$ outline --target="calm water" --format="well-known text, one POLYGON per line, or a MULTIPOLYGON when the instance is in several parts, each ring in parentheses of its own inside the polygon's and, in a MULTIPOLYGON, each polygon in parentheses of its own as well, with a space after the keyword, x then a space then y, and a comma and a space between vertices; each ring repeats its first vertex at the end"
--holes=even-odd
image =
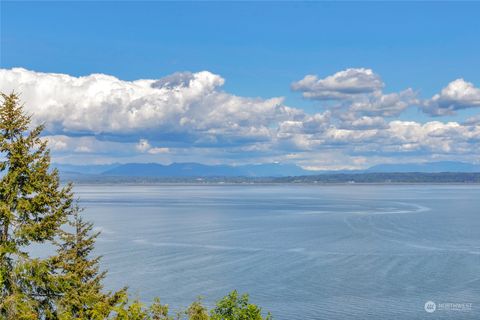
POLYGON ((174 309, 187 305, 201 294, 208 306, 234 288, 250 293, 252 301, 271 311, 279 319, 480 319, 480 186, 474 186, 237 186, 192 186, 176 185, 134 186, 116 185, 112 186, 80 185, 75 187, 87 216, 103 232, 97 245, 98 253, 104 254, 103 263, 109 270, 107 284, 109 288, 118 288, 128 283, 131 291, 147 301, 158 295, 174 309), (472 303, 472 310, 456 311, 438 310, 430 314, 424 310, 424 303, 429 300, 439 303, 472 303))

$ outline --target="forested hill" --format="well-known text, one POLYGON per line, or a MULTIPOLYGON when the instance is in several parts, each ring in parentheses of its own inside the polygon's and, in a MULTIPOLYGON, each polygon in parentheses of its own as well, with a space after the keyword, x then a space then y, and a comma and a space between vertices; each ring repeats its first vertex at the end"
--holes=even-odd
POLYGON ((401 184, 424 183, 451 183, 480 184, 480 173, 427 173, 411 172, 409 173, 347 173, 325 174, 302 176, 274 177, 234 177, 228 176, 224 177, 220 176, 214 177, 153 177, 119 176, 89 175, 80 175, 70 176, 67 174, 62 175, 63 181, 73 181, 77 183, 97 183, 101 184, 122 183, 184 183, 207 184, 230 183, 235 184, 264 183, 276 183, 280 184, 284 183, 326 184, 366 184, 370 183, 385 184, 401 184))

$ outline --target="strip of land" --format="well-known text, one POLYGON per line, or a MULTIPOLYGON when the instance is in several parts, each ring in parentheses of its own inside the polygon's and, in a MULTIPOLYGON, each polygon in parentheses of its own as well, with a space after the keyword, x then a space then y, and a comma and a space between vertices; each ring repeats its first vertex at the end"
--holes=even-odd
POLYGON ((480 184, 480 172, 469 173, 453 172, 430 173, 416 172, 402 172, 400 173, 340 173, 298 176, 276 177, 242 177, 244 176, 232 177, 217 176, 209 177, 194 176, 188 177, 162 177, 140 176, 116 176, 94 175, 70 175, 66 174, 62 175, 62 181, 72 181, 76 183, 88 183, 101 184, 124 183, 149 184, 160 183, 182 183, 205 184, 220 184, 224 183, 233 184, 280 184, 284 183, 289 184, 438 184, 480 184))

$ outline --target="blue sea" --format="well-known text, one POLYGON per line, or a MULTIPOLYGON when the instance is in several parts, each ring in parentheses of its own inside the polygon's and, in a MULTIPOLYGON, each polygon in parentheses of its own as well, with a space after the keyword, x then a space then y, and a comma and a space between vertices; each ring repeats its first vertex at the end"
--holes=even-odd
POLYGON ((128 285, 133 295, 148 303, 157 295, 174 310, 184 307, 201 295, 206 306, 213 306, 215 301, 234 289, 250 293, 250 299, 272 313, 275 319, 480 319, 480 185, 129 185, 77 185, 75 189, 86 216, 102 233, 97 242, 97 254, 103 255, 102 264, 109 272, 105 282, 108 289, 116 289, 128 285), (425 305, 429 300, 434 303, 435 311, 426 312, 425 305))

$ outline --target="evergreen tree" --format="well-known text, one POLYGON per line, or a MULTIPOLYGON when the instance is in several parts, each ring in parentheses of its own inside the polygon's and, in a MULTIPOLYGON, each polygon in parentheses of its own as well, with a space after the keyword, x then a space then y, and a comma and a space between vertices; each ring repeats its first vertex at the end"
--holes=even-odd
POLYGON ((29 131, 30 117, 24 114, 18 95, 13 93, 9 95, 1 94, 3 102, 0 108, 0 275, 0 317, 10 319, 34 319, 42 317, 52 317, 54 307, 53 302, 59 294, 60 286, 55 275, 51 272, 49 259, 31 258, 26 249, 31 243, 42 243, 52 240, 67 217, 71 208, 73 196, 70 185, 61 188, 57 170, 50 170, 50 156, 46 144, 40 137, 43 125, 29 131))
POLYGON ((94 248, 95 241, 100 232, 92 233, 93 223, 84 221, 80 214, 79 208, 76 204, 66 227, 70 227, 71 231, 61 230, 57 243, 58 247, 57 254, 53 259, 55 267, 63 277, 64 290, 62 297, 58 299, 56 305, 60 319, 106 319, 110 314, 115 306, 125 299, 126 295, 125 289, 113 294, 109 293, 102 293, 103 287, 102 283, 107 271, 99 272, 99 263, 100 257, 90 257, 94 248))

